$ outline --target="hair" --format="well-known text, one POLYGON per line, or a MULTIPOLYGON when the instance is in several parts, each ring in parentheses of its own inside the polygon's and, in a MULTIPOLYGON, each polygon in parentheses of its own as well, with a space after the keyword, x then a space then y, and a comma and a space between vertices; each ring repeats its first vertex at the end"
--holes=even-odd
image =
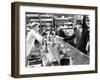
POLYGON ((77 20, 76 23, 76 25, 82 25, 82 21, 81 20, 77 20))
POLYGON ((88 27, 86 23, 87 16, 85 14, 83 17, 83 23, 82 27, 83 29, 87 29, 88 27))

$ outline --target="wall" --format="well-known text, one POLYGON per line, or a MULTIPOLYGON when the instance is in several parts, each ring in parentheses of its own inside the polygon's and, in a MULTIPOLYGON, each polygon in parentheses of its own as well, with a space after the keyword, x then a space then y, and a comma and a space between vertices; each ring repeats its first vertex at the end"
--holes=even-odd
MULTIPOLYGON (((0 55, 1 53, 0 60, 0 80, 17 80, 15 79, 10 77, 10 69, 11 65, 10 67, 11 63, 10 65, 11 61, 10 62, 11 57, 11 2, 16 1, 14 0, 1 0, 0 5, 0 55)), ((43 77, 33 78, 29 78, 17 79, 20 80, 100 80, 100 70, 99 68, 99 73, 95 74, 88 74, 72 75, 57 76, 49 77, 43 77)), ((100 9, 100 5, 99 7, 100 2, 99 2, 100 0, 15 0, 18 1, 24 1, 35 2, 48 3, 63 4, 67 4, 82 5, 94 6, 98 6, 98 9, 100 9)), ((100 61, 100 53, 98 56, 99 59, 98 60, 98 67, 100 67, 99 61, 100 61)), ((99 40, 100 42, 100 37, 98 37, 98 44, 100 43, 99 40)), ((99 21, 98 19, 98 23, 100 20, 100 15, 98 15, 99 21)), ((98 28, 98 35, 99 33, 99 26, 98 28)), ((99 22, 98 26, 100 25, 100 23, 99 22)), ((100 14, 100 10, 99 13, 97 14, 100 14)), ((100 46, 99 44, 98 48, 100 46)), ((98 54, 100 51, 100 49, 99 51, 98 54)))

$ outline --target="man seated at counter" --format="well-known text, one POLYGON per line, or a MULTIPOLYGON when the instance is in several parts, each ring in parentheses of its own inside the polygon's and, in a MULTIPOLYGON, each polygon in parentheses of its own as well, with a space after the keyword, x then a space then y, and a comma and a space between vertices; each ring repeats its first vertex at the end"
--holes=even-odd
MULTIPOLYGON (((69 37, 69 32, 67 32, 68 30, 69 29, 65 30, 67 29, 61 26, 60 25, 57 29, 56 34, 57 35, 63 38, 64 41, 72 45, 73 46, 74 46, 74 42, 75 34, 73 32, 69 37), (65 34, 65 32, 66 32, 66 33, 65 34)), ((71 29, 70 28, 70 30, 71 30, 71 29)))

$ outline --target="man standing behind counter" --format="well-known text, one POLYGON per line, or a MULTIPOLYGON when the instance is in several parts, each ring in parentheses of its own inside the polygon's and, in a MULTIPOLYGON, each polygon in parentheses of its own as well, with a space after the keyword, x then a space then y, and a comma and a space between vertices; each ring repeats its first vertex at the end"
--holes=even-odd
POLYGON ((31 23, 32 30, 31 28, 30 32, 28 32, 26 40, 26 65, 28 65, 28 58, 30 54, 33 47, 35 47, 35 42, 38 42, 40 45, 42 41, 42 37, 39 33, 39 28, 40 24, 36 22, 32 22, 34 23, 31 23))

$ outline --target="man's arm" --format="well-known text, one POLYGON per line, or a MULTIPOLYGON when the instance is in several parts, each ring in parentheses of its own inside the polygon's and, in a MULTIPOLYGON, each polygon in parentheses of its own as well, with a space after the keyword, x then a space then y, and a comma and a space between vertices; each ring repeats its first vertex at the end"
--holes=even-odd
POLYGON ((66 40, 70 40, 74 38, 75 38, 75 34, 74 34, 71 36, 62 37, 66 40))

